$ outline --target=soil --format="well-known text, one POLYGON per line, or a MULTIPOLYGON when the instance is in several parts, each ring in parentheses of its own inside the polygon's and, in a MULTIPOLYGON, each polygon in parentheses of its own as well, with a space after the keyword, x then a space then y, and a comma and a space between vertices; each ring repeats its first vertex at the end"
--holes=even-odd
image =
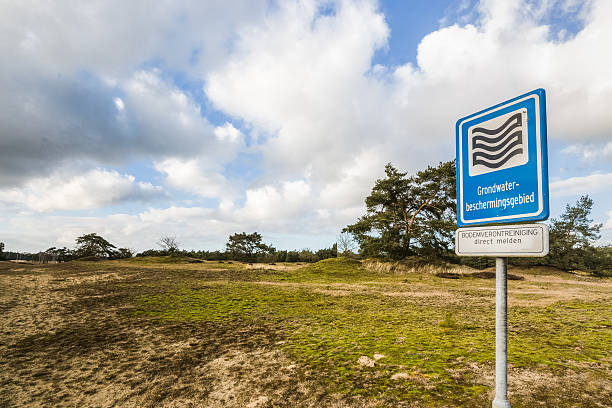
MULTIPOLYGON (((121 269, 111 272, 77 262, 55 265, 19 265, 0 261, 0 403, 0 407, 266 407, 321 407, 367 407, 376 405, 361 398, 347 398, 327 391, 323 382, 311 371, 295 364, 276 347, 281 330, 273 326, 265 327, 236 323, 232 324, 208 322, 160 322, 156 320, 129 316, 134 306, 131 302, 140 287, 144 289, 167 279, 163 267, 121 269)), ((217 277, 219 270, 195 271, 190 277, 217 277)))
MULTIPOLYGON (((39 266, 0 262, 0 407, 347 407, 385 407, 385 400, 338 392, 311 367, 293 360, 280 346, 285 342, 286 329, 276 321, 189 321, 163 320, 134 315, 138 295, 185 285, 193 288, 225 284, 224 278, 228 273, 224 266, 209 263, 190 265, 146 265, 135 267, 120 263, 71 263, 39 266), (169 267, 176 272, 169 277, 169 267)), ((399 285, 375 284, 371 282, 350 283, 274 282, 259 280, 257 284, 263 287, 284 287, 304 289, 334 297, 355 293, 389 297, 430 298, 450 304, 467 304, 468 296, 451 289, 436 288, 420 291, 418 283, 404 289, 399 285)), ((583 298, 601 283, 585 279, 568 288, 558 276, 531 274, 514 294, 511 304, 545 306, 561 301, 583 298)), ((521 406, 530 406, 534 383, 544 394, 552 382, 570 391, 573 384, 584 383, 589 373, 602 367, 585 366, 583 372, 572 371, 562 377, 528 368, 510 367, 515 384, 513 391, 521 406)), ((579 395, 584 407, 606 407, 601 395, 612 395, 612 387, 609 382, 580 388, 579 395)), ((253 265, 232 272, 232 279, 253 279, 253 275, 273 267, 279 270, 294 270, 296 266, 278 265, 253 265)), ((406 381, 433 389, 426 374, 414 370, 400 372, 389 379, 395 383, 406 381)), ((479 372, 488 382, 492 381, 492 367, 477 365, 455 370, 457 378, 479 372)), ((385 354, 374 354, 360 357, 359 365, 375 370, 379 360, 385 362, 385 354)), ((608 291, 592 294, 594 301, 607 301, 608 291)), ((419 408, 426 406, 417 401, 398 406, 419 408)), ((561 401, 552 395, 544 397, 556 406, 561 401)), ((600 362, 609 368, 612 361, 609 355, 600 362)), ((488 287, 478 287, 475 292, 492 290, 488 287)), ((491 395, 484 395, 483 400, 490 400, 491 395)))

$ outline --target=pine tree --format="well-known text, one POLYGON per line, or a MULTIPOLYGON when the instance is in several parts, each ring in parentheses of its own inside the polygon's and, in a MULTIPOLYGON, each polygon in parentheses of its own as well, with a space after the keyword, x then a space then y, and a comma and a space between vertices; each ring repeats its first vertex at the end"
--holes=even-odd
POLYGON ((226 250, 234 260, 248 261, 250 262, 255 261, 258 254, 269 254, 275 252, 274 248, 263 243, 262 242, 262 237, 259 233, 255 232, 251 234, 244 233, 236 233, 230 236, 229 240, 226 244, 226 250))
POLYGON ((603 224, 593 224, 593 220, 589 218, 593 205, 593 200, 587 195, 581 197, 574 206, 567 204, 565 211, 559 219, 551 219, 550 226, 550 249, 548 259, 549 264, 564 270, 581 269, 591 269, 592 259, 595 253, 593 243, 600 238, 599 232, 603 224))
POLYGON ((449 256, 451 250, 456 217, 455 190, 455 161, 449 161, 418 172, 415 176, 407 177, 407 173, 401 172, 389 163, 385 168, 386 177, 376 181, 371 193, 365 200, 367 211, 357 222, 344 228, 343 232, 351 233, 360 247, 361 255, 395 259, 401 259, 411 255, 423 255, 429 257, 449 256))

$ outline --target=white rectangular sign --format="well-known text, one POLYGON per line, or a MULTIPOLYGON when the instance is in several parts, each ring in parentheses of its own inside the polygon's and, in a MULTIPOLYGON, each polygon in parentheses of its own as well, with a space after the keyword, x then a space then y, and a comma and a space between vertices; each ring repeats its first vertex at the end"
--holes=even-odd
POLYGON ((549 239, 548 226, 544 224, 517 224, 519 225, 474 227, 460 228, 456 230, 455 239, 455 253, 460 256, 482 256, 505 257, 543 257, 549 253, 549 239))

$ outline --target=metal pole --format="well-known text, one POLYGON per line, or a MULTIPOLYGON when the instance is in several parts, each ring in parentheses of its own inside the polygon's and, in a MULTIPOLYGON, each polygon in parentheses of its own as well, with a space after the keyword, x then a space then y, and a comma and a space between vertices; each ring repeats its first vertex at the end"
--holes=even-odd
POLYGON ((496 260, 496 382, 495 397, 492 404, 492 408, 511 408, 507 397, 507 392, 508 388, 507 384, 507 272, 508 258, 497 257, 496 260))

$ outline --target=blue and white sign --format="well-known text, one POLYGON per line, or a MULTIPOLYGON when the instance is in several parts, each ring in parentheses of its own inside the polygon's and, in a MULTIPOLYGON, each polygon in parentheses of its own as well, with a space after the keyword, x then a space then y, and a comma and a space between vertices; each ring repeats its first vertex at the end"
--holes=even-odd
POLYGON ((546 110, 545 93, 544 89, 538 89, 458 120, 456 125, 457 183, 457 222, 459 226, 544 220, 549 216, 546 110))

